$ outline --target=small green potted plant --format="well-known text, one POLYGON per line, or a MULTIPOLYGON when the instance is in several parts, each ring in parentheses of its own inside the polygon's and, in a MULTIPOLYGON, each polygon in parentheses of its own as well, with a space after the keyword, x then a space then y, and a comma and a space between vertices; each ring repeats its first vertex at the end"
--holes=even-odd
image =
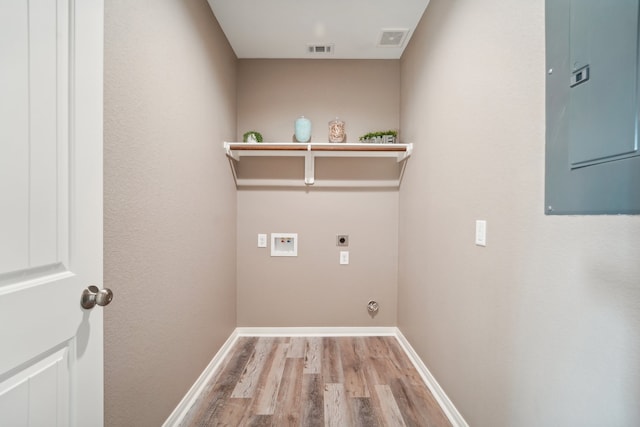
POLYGON ((262 134, 256 131, 248 131, 243 134, 243 142, 255 143, 259 143, 263 142, 263 139, 262 134))
POLYGON ((387 130, 383 131, 371 132, 364 135, 359 138, 359 141, 363 143, 397 143, 397 131, 393 130, 387 130))

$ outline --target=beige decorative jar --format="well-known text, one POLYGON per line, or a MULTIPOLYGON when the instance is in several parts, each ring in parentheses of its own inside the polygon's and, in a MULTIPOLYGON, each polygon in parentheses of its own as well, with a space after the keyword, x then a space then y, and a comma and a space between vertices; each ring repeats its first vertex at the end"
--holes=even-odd
POLYGON ((329 142, 334 143, 341 143, 346 142, 345 122, 337 118, 329 122, 329 142))

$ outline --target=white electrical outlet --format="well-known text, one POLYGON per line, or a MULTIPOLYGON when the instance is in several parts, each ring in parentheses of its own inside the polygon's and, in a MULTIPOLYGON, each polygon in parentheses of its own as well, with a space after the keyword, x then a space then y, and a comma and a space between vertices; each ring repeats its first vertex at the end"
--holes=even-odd
POLYGON ((349 251, 340 251, 340 264, 343 265, 348 265, 349 263, 349 251))
POLYGON ((475 243, 476 245, 481 246, 486 246, 486 240, 487 224, 485 220, 476 220, 475 243))
POLYGON ((266 248, 267 246, 267 234, 258 234, 257 245, 260 248, 266 248))

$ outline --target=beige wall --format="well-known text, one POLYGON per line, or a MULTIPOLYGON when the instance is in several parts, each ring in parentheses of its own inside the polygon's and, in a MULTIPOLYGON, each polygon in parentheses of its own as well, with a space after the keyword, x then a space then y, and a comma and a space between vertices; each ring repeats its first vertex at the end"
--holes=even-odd
MULTIPOLYGON (((398 191, 302 189, 265 189, 239 190, 238 200, 238 326, 387 326, 396 324, 398 191), (272 258, 268 249, 256 248, 257 233, 290 232, 299 234, 299 256, 295 258, 272 258), (339 250, 335 242, 336 234, 349 234, 351 265, 339 265, 339 250), (378 316, 370 318, 365 305, 371 299, 377 300, 381 307, 378 316)), ((259 130, 267 141, 291 141, 294 121, 301 113, 313 120, 313 142, 327 142, 328 122, 337 115, 345 120, 349 142, 368 131, 399 127, 399 61, 240 60, 238 79, 238 139, 247 130, 259 130)))
POLYGON ((396 311, 398 191, 381 192, 286 191, 243 191, 238 192, 238 326, 391 326, 396 324, 396 311), (256 248, 257 233, 292 232, 299 234, 298 257, 270 257, 270 249, 256 248), (336 245, 336 234, 349 234, 350 265, 339 265, 339 249, 336 245), (370 298, 378 301, 381 309, 375 318, 369 317, 366 307, 370 298))
POLYGON ((399 125, 399 60, 255 60, 241 59, 238 68, 238 122, 237 135, 240 141, 245 131, 256 130, 262 133, 265 141, 278 142, 292 142, 295 121, 301 114, 312 121, 312 142, 328 142, 328 122, 338 117, 346 122, 347 142, 357 142, 359 137, 370 131, 392 129, 397 129, 399 125))
POLYGON ((640 264, 640 216, 544 216, 543 211, 544 189, 545 109, 544 0, 516 2, 433 0, 401 61, 401 125, 405 138, 417 144, 400 193, 400 243, 398 325, 472 427, 520 426, 640 426, 640 264), (487 248, 474 246, 474 220, 488 220, 487 248))
POLYGON ((105 311, 105 416, 107 426, 159 426, 166 419, 235 327, 235 243, 236 203, 235 188, 221 149, 222 141, 235 136, 236 60, 205 0, 174 1, 170 0, 107 0, 105 7, 105 178, 105 284, 115 292, 115 300, 105 311))

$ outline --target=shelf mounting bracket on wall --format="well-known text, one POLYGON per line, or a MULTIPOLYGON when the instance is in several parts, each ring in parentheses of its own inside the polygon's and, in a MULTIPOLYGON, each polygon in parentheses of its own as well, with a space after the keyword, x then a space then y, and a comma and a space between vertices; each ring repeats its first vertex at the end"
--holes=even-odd
POLYGON ((315 160, 313 152, 311 150, 311 144, 307 144, 307 151, 305 155, 305 176, 304 181, 305 185, 313 185, 315 182, 315 160))

